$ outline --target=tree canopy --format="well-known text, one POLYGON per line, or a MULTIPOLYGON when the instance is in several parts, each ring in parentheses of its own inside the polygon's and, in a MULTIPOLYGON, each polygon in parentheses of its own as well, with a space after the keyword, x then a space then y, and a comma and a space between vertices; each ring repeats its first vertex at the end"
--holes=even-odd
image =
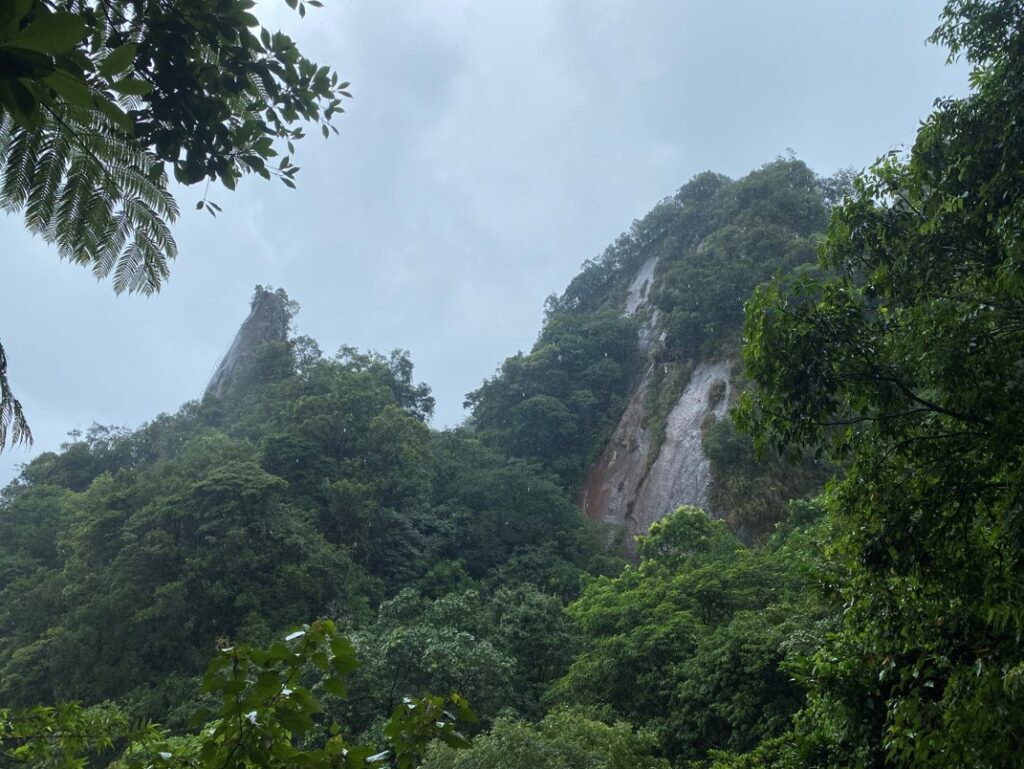
POLYGON ((745 398, 743 417, 762 447, 783 446, 828 453, 845 465, 845 475, 825 497, 832 528, 827 561, 843 612, 841 630, 827 640, 810 663, 811 696, 802 723, 824 764, 1001 766, 1024 742, 1021 659, 1024 516, 1021 353, 1024 348, 1024 236, 1024 131, 1017 116, 1024 110, 1024 12, 1019 2, 949 2, 935 37, 974 65, 969 98, 941 100, 920 129, 909 155, 887 154, 863 177, 832 217, 817 273, 786 277, 756 292, 747 319, 746 368, 759 387, 745 398))
POLYGON ((577 595, 583 572, 613 572, 622 561, 603 552, 602 537, 578 512, 549 473, 520 460, 511 460, 464 432, 432 433, 423 422, 434 404, 427 387, 414 381, 411 361, 400 350, 387 356, 343 348, 335 357, 320 357, 307 339, 266 343, 238 385, 131 432, 97 427, 26 465, 19 480, 0 493, 0 696, 10 705, 29 706, 48 702, 117 700, 134 712, 179 727, 197 707, 194 681, 219 637, 263 644, 288 627, 322 615, 336 619, 356 642, 365 664, 352 680, 360 699, 344 711, 346 722, 364 732, 405 696, 460 689, 478 699, 485 722, 507 707, 533 716, 547 683, 564 672, 570 648, 561 612, 563 601, 577 595))

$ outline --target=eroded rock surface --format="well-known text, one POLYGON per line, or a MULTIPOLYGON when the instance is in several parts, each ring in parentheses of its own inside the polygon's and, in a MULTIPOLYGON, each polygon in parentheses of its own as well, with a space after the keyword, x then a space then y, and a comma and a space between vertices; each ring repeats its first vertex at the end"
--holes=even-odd
POLYGON ((628 316, 644 315, 638 331, 638 346, 643 354, 649 354, 653 348, 655 341, 661 334, 658 328, 659 312, 650 302, 650 293, 653 286, 655 269, 658 262, 658 257, 650 257, 641 267, 628 289, 623 313, 628 316))
POLYGON ((725 361, 699 363, 666 422, 664 439, 655 456, 649 429, 643 426, 644 408, 648 390, 649 376, 645 377, 635 392, 606 448, 584 485, 582 504, 588 517, 624 527, 631 543, 634 535, 646 533, 652 524, 682 505, 693 505, 707 510, 711 477, 710 464, 702 449, 703 431, 712 420, 724 418, 731 396, 730 363, 725 361))
POLYGON ((641 307, 647 303, 648 295, 653 283, 655 269, 658 261, 657 257, 651 257, 641 266, 636 276, 629 287, 624 312, 628 315, 635 315, 641 307))
POLYGON ((711 421, 725 416, 731 393, 729 362, 702 362, 694 371, 687 386, 667 418, 664 439, 656 458, 640 487, 626 524, 632 534, 645 533, 655 521, 682 505, 692 505, 707 510, 711 480, 710 463, 702 449, 703 430, 711 421))
MULTIPOLYGON (((631 544, 635 535, 646 533, 652 524, 682 505, 693 505, 707 510, 712 479, 710 464, 702 449, 703 432, 712 420, 724 418, 732 396, 731 361, 701 361, 695 367, 686 386, 666 420, 664 438, 660 446, 653 446, 651 426, 644 427, 644 413, 655 364, 653 360, 635 391, 614 433, 583 487, 582 504, 587 516, 623 527, 631 544)), ((658 325, 659 315, 650 302, 657 259, 652 257, 642 265, 627 292, 624 314, 641 317, 638 344, 643 353, 650 354, 663 334, 658 325)))
POLYGON ((646 376, 633 395, 613 435, 597 463, 592 469, 584 486, 582 504, 587 515, 594 519, 623 526, 632 515, 633 504, 639 493, 639 488, 645 476, 651 449, 650 438, 642 423, 644 408, 648 390, 648 379, 646 376))
POLYGON ((252 301, 250 313, 239 329, 231 345, 215 371, 205 391, 205 396, 221 397, 245 371, 252 362, 258 350, 268 342, 287 341, 289 325, 292 315, 287 294, 282 288, 273 292, 257 285, 252 301))

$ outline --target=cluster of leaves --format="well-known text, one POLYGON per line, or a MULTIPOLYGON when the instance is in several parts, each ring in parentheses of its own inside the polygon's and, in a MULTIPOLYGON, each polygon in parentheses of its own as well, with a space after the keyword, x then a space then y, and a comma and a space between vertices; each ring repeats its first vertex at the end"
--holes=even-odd
POLYGON ((352 676, 351 699, 359 704, 339 703, 345 715, 340 719, 355 729, 373 730, 374 723, 361 720, 368 716, 376 717, 391 710, 403 691, 458 691, 473 703, 485 726, 498 713, 510 710, 530 719, 543 716, 542 696, 548 685, 566 672, 579 641, 561 599, 527 583, 512 583, 491 592, 475 588, 451 592, 431 600, 409 587, 380 605, 376 619, 352 631, 351 637, 365 664, 352 676))
POLYGON ((24 414, 24 410, 19 400, 14 396, 9 383, 6 352, 0 343, 0 447, 6 446, 9 437, 11 444, 31 442, 32 436, 31 431, 24 414))
POLYGON ((822 181, 803 163, 790 157, 777 160, 735 182, 709 173, 697 177, 678 192, 673 201, 678 210, 676 220, 664 235, 659 256, 659 276, 653 296, 655 306, 662 314, 661 328, 666 332, 663 355, 669 359, 686 359, 734 350, 743 320, 743 307, 752 290, 780 270, 788 270, 814 260, 815 239, 825 228, 828 211, 822 192, 822 181))
POLYGON ((758 455, 751 437, 739 431, 730 417, 713 422, 703 433, 702 448, 710 462, 712 477, 709 502, 710 508, 723 512, 723 517, 731 529, 747 542, 762 542, 773 533, 777 524, 787 517, 791 501, 817 495, 836 470, 830 463, 811 457, 758 455))
POLYGON ((637 222, 600 256, 584 263, 583 269, 561 296, 548 298, 547 321, 564 314, 587 315, 608 307, 621 308, 629 284, 643 263, 655 258, 659 264, 649 297, 662 316, 659 327, 668 333, 664 346, 666 360, 690 358, 736 348, 743 318, 743 305, 753 289, 779 271, 813 262, 816 237, 826 229, 829 207, 851 184, 849 171, 819 178, 803 163, 790 156, 773 161, 736 182, 712 171, 699 174, 637 222))
POLYGON ((654 756, 655 748, 653 737, 645 732, 636 733, 631 725, 625 722, 607 724, 570 709, 556 709, 535 724, 504 718, 499 720, 487 734, 477 737, 468 749, 458 750, 434 742, 428 750, 423 767, 428 769, 669 769, 668 761, 654 756))
POLYGON ((162 734, 155 725, 142 722, 136 724, 120 709, 108 704, 85 708, 75 702, 56 706, 41 706, 25 709, 0 708, 0 754, 7 762, 51 769, 85 765, 85 756, 97 756, 102 760, 111 758, 116 747, 126 741, 136 744, 144 744, 158 740, 162 734))
POLYGON ((49 0, 21 0, 3 5, 0 26, 0 209, 24 210, 27 228, 56 244, 62 257, 91 266, 98 278, 113 274, 115 291, 155 291, 165 277, 176 248, 168 226, 179 212, 167 188, 167 166, 181 184, 217 179, 231 190, 243 174, 276 175, 288 186, 294 186, 293 142, 304 136, 300 122, 319 124, 326 136, 347 92, 335 73, 304 58, 289 37, 263 28, 252 14, 253 0, 143 2, 120 0, 63 5, 49 0), (276 170, 267 164, 287 148, 276 170))
MULTIPOLYGON (((264 28, 253 14, 254 0, 80 0, 9 0, 0 5, 0 212, 23 212, 26 229, 55 245, 61 258, 90 267, 97 279, 112 276, 115 291, 154 293, 161 285, 178 250, 170 229, 180 211, 168 188, 168 168, 180 184, 214 180, 233 190, 242 175, 277 176, 286 186, 295 187, 294 143, 304 136, 303 124, 312 123, 328 136, 349 92, 336 73, 305 58, 287 35, 264 28)), ((0 445, 32 441, 27 421, 7 379, 5 354, 0 344, 0 445)), ((286 0, 304 16, 308 6, 321 6, 320 0, 286 0)), ((220 208, 205 197, 197 205, 213 214, 220 208)))
POLYGON ((316 691, 344 698, 346 677, 357 665, 352 644, 336 632, 333 622, 322 620, 293 632, 265 648, 224 643, 208 667, 201 684, 216 708, 196 710, 192 720, 198 732, 184 737, 172 737, 151 722, 132 723, 123 711, 110 705, 88 708, 72 705, 0 711, 0 752, 7 759, 37 767, 81 767, 92 754, 126 769, 254 769, 278 769, 301 766, 311 769, 410 769, 418 765, 429 743, 436 739, 451 747, 464 747, 469 743, 457 730, 457 722, 469 723, 476 718, 462 696, 407 698, 392 713, 382 732, 390 747, 349 741, 340 724, 325 719, 316 691))
POLYGON ((624 720, 651 731, 661 752, 675 763, 700 759, 710 750, 746 750, 785 731, 803 696, 784 663, 800 647, 799 633, 811 635, 818 618, 800 566, 811 551, 810 538, 799 528, 762 550, 747 550, 720 521, 711 521, 702 510, 684 507, 657 523, 639 545, 640 562, 613 578, 594 578, 567 611, 579 625, 583 648, 566 674, 549 692, 550 701, 589 707, 593 713, 624 720))
POLYGON ((472 425, 484 441, 513 456, 538 461, 556 472, 567 489, 581 482, 624 407, 639 364, 635 324, 610 307, 591 315, 550 314, 532 351, 506 359, 497 374, 467 396, 466 405, 472 408, 472 425))
POLYGON ((745 356, 749 373, 759 386, 744 402, 743 419, 763 449, 779 447, 827 454, 847 466, 844 476, 825 497, 831 526, 826 564, 842 624, 806 664, 810 698, 798 724, 804 760, 820 766, 1007 766, 1024 740, 1024 691, 1022 681, 1024 499, 1021 360, 1024 349, 1024 174, 1024 128, 1018 118, 1024 108, 1024 12, 1019 2, 949 2, 935 37, 974 65, 970 97, 937 102, 908 155, 888 154, 860 179, 846 202, 835 211, 821 254, 821 272, 781 279, 759 291, 750 308, 745 356))

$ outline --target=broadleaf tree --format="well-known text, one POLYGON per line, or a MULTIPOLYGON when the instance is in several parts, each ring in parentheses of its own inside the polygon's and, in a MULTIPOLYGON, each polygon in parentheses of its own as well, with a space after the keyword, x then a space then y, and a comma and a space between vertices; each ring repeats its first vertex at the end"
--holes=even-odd
POLYGON ((846 470, 826 495, 831 531, 827 556, 842 626, 807 663, 808 704, 798 723, 817 766, 1003 766, 1024 741, 1024 667, 1021 662, 1024 627, 1024 476, 1021 471, 1024 338, 1024 123, 1024 5, 1018 0, 948 2, 934 39, 973 65, 969 97, 939 101, 907 155, 888 154, 856 182, 855 189, 835 211, 821 253, 821 271, 779 280, 757 292, 749 307, 745 361, 758 389, 745 397, 741 416, 763 447, 787 447, 829 452, 846 470))
POLYGON ((299 766, 315 769, 414 769, 435 739, 454 750, 469 745, 457 726, 475 721, 475 715, 462 695, 409 697, 393 710, 382 731, 387 745, 354 742, 338 723, 324 717, 319 698, 326 694, 345 698, 347 677, 358 665, 352 645, 329 620, 318 620, 263 648, 222 641, 202 680, 202 688, 213 708, 198 710, 193 717, 194 734, 174 735, 148 721, 132 721, 125 712, 110 704, 84 708, 76 703, 19 709, 0 708, 0 762, 58 769, 82 769, 92 757, 102 766, 116 758, 116 765, 126 769, 278 769, 299 766))

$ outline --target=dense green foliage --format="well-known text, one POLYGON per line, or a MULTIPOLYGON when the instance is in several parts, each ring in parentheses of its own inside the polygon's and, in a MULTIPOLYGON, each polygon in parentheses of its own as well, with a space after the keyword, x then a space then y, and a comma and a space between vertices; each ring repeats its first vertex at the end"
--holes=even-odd
POLYGON ((119 753, 116 765, 125 769, 196 767, 208 769, 282 769, 299 766, 315 769, 361 769, 368 766, 410 769, 418 764, 429 743, 436 739, 451 747, 466 747, 466 738, 456 730, 457 721, 468 723, 476 718, 462 696, 407 698, 391 712, 382 732, 389 749, 381 751, 379 744, 351 742, 339 724, 324 717, 320 696, 347 697, 346 677, 357 664, 351 643, 337 634, 333 623, 323 620, 294 631, 266 648, 222 644, 203 677, 202 687, 216 707, 195 712, 196 734, 173 737, 152 723, 134 722, 121 710, 109 705, 83 708, 77 705, 0 710, 0 760, 18 765, 59 768, 82 766, 93 755, 104 761, 119 753))
POLYGON ((786 516, 790 500, 816 495, 835 470, 827 461, 808 457, 798 461, 791 452, 784 452, 782 456, 758 456, 752 438, 737 429, 732 419, 722 419, 709 426, 703 434, 702 449, 710 461, 712 476, 710 492, 710 506, 721 513, 730 528, 748 542, 763 541, 786 516))
POLYGON ((0 499, 0 627, 0 691, 10 704, 122 698, 134 712, 179 724, 193 707, 194 680, 219 637, 267 641, 278 631, 312 617, 332 616, 364 639, 387 638, 400 616, 409 651, 365 641, 366 664, 356 683, 370 691, 350 720, 365 726, 403 695, 464 687, 485 703, 481 715, 491 718, 510 703, 533 715, 545 681, 562 673, 567 661, 558 632, 533 639, 528 628, 554 630, 561 621, 561 600, 576 594, 583 569, 615 568, 616 560, 602 553, 600 536, 577 512, 551 477, 520 461, 509 461, 464 433, 432 434, 423 421, 434 405, 425 386, 413 384, 411 364, 402 352, 385 357, 345 349, 332 359, 321 359, 307 339, 269 344, 228 397, 191 404, 132 433, 96 428, 55 453, 45 454, 30 463, 0 499), (382 691, 393 658, 412 654, 417 667, 382 691), (450 678, 452 660, 481 668, 479 687, 465 677, 450 678), (452 632, 449 617, 461 604, 468 626, 452 632), (493 637, 494 660, 475 640, 493 637), (430 601, 449 607, 440 626, 430 601), (500 684, 506 697, 486 699, 484 692, 500 684))
POLYGON ((650 535, 640 541, 640 564, 627 567, 618 577, 593 579, 569 610, 585 640, 567 675, 549 693, 555 701, 592 706, 596 714, 609 715, 652 730, 663 753, 674 761, 702 758, 709 749, 745 750, 784 731, 801 702, 801 691, 781 665, 792 645, 795 631, 810 624, 814 609, 807 604, 805 580, 799 569, 801 548, 807 550, 806 536, 794 534, 762 550, 745 549, 720 521, 710 521, 701 509, 683 508, 653 526, 650 535))
POLYGON ((474 769, 569 767, 728 769, 1014 766, 1024 739, 1024 479, 1022 475, 1024 260, 1024 9, 1019 2, 951 0, 936 36, 976 66, 968 99, 939 101, 908 156, 889 154, 856 181, 817 178, 795 159, 781 159, 738 181, 702 174, 640 222, 551 302, 539 342, 469 396, 475 415, 466 429, 436 434, 425 425, 434 403, 403 352, 386 357, 347 349, 327 360, 307 338, 267 345, 226 397, 196 402, 133 433, 97 428, 31 463, 0 498, 0 696, 26 710, 0 709, 2 762, 78 769, 89 753, 131 769, 368 766, 474 769), (612 425, 641 368, 636 333, 657 309, 667 337, 648 351, 665 373, 655 403, 669 402, 696 357, 734 354, 743 296, 779 270, 747 303, 743 355, 752 390, 741 401, 738 423, 705 424, 703 446, 717 473, 713 491, 735 531, 761 535, 754 548, 696 508, 682 508, 651 527, 631 565, 603 552, 602 533, 586 524, 568 498, 612 425), (634 318, 621 317, 629 281, 653 254, 659 257, 651 305, 634 318), (465 738, 454 727, 470 715, 464 696, 428 696, 429 691, 465 694, 482 717, 465 738), (834 205, 816 268, 804 265, 828 207, 834 205), (789 500, 836 475, 813 502, 789 500), (316 616, 330 616, 279 642, 287 628, 316 616), (176 736, 134 720, 158 714, 176 736), (33 708, 72 697, 91 707, 33 708), (199 670, 217 648, 198 697, 199 670), (187 719, 208 727, 185 734, 187 719))
POLYGON ((572 710, 555 710, 535 725, 507 719, 498 720, 488 734, 476 738, 469 749, 457 750, 435 743, 427 753, 424 769, 668 769, 668 762, 652 755, 653 744, 649 735, 635 733, 629 723, 619 722, 610 725, 590 719, 572 710))
POLYGON ((662 326, 667 333, 664 346, 667 356, 686 359, 734 347, 743 316, 743 306, 753 288, 776 273, 814 260, 815 236, 823 230, 827 220, 827 210, 818 179, 804 164, 793 159, 780 159, 734 183, 709 173, 697 177, 679 191, 675 199, 678 213, 663 236, 664 257, 659 260, 660 280, 654 296, 655 305, 665 316, 662 326))
POLYGON ((664 315, 660 327, 669 333, 662 348, 668 359, 686 359, 736 347, 743 318, 743 305, 753 289, 776 273, 814 260, 815 237, 826 228, 831 191, 839 178, 819 178, 801 162, 789 156, 770 163, 737 181, 709 171, 698 175, 637 222, 597 259, 588 262, 562 295, 548 301, 548 323, 562 315, 587 316, 609 306, 620 310, 630 281, 646 260, 658 259, 655 283, 651 295, 653 306, 664 315))
POLYGON ((614 309, 606 308, 591 315, 579 317, 557 314, 549 315, 539 339, 529 355, 520 354, 506 360, 497 374, 468 396, 466 405, 473 408, 473 423, 485 441, 514 456, 540 461, 558 473, 563 483, 570 488, 580 481, 625 405, 628 392, 639 363, 635 324, 614 309))
POLYGON ((1022 425, 1024 397, 1020 369, 1024 339, 1024 236, 1024 128, 1017 117, 1024 111, 1024 10, 1019 2, 951 2, 936 37, 974 64, 971 97, 938 102, 908 156, 888 155, 864 176, 832 220, 821 254, 822 272, 777 281, 757 294, 748 319, 747 368, 760 387, 745 403, 744 417, 763 447, 781 446, 828 452, 849 465, 844 477, 826 496, 831 531, 826 561, 842 616, 841 627, 809 661, 810 698, 799 725, 810 752, 821 765, 1006 766, 1024 743, 1024 690, 1021 686, 1024 621, 1022 425))

